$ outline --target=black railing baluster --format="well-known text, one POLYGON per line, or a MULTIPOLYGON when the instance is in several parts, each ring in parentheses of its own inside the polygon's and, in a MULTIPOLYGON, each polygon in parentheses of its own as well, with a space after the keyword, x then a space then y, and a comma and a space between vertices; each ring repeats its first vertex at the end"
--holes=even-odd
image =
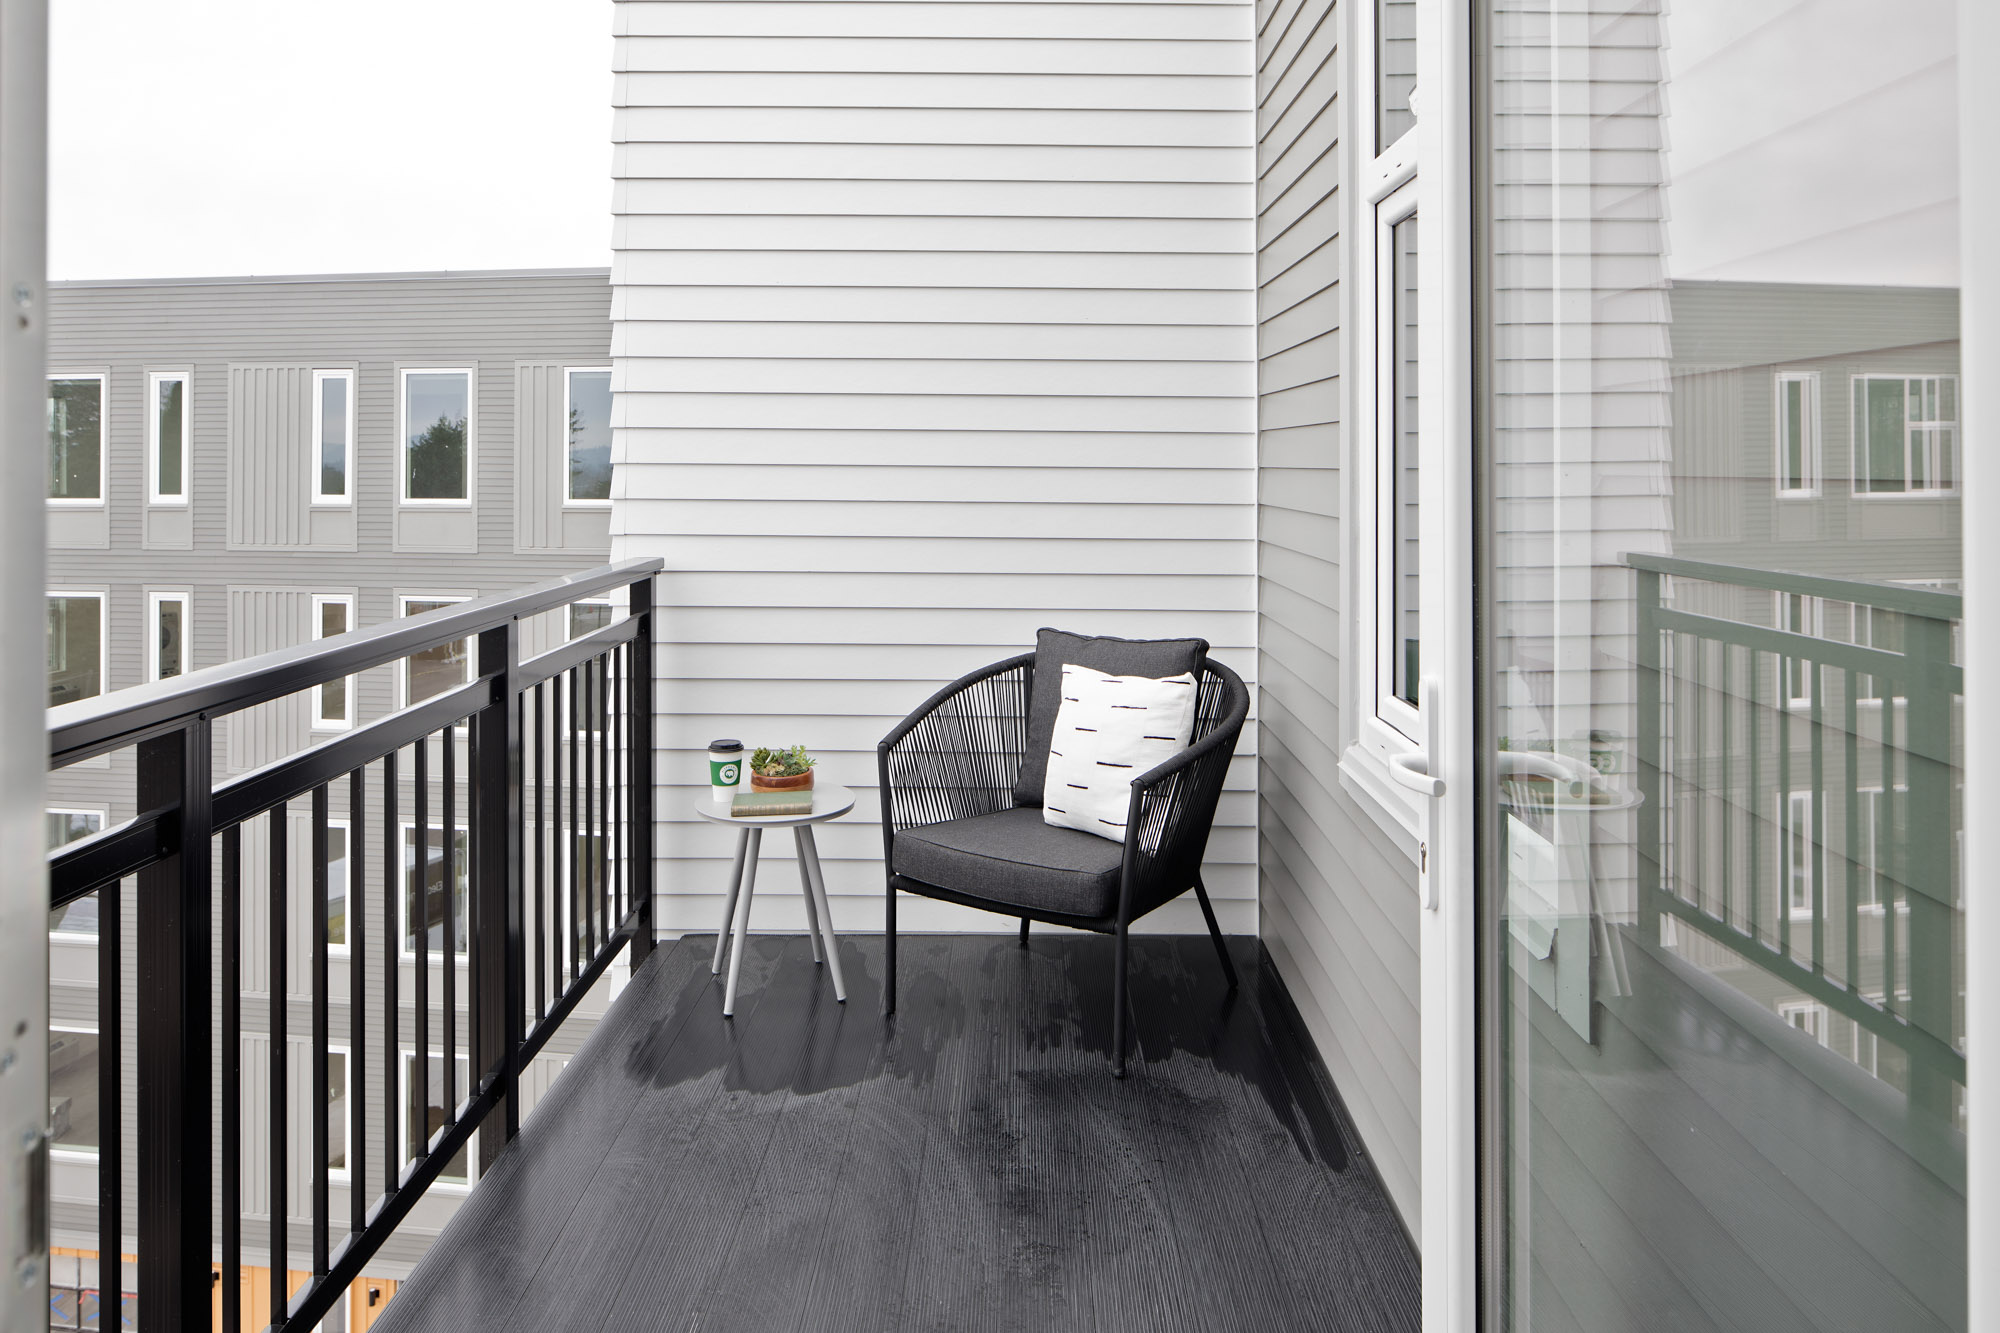
POLYGON ((544 685, 538 683, 534 688, 533 732, 534 740, 534 822, 535 834, 533 860, 534 924, 534 963, 533 1012, 538 1021, 545 1015, 544 988, 546 980, 546 891, 545 859, 547 851, 545 794, 547 741, 544 726, 544 685))
POLYGON ((456 724, 447 724, 443 731, 442 766, 443 835, 445 850, 442 890, 444 923, 441 953, 442 978, 441 1015, 443 1051, 440 1073, 443 1084, 442 1109, 447 1123, 454 1119, 459 1101, 456 1073, 457 1023, 457 965, 459 956, 458 907, 459 859, 456 816, 456 724))
POLYGON ((554 942, 552 965, 552 995, 565 988, 571 974, 565 967, 565 958, 571 955, 565 910, 564 813, 562 719, 563 677, 559 672, 547 682, 550 692, 549 728, 545 741, 551 748, 548 777, 551 794, 550 846, 551 914, 550 926, 554 942))
POLYGON ((634 969, 652 952, 654 931, 652 891, 653 877, 652 683, 653 581, 649 576, 631 584, 628 591, 628 614, 634 621, 632 698, 634 717, 632 749, 633 803, 633 831, 631 867, 636 925, 630 958, 634 969))
POLYGON ((1811 893, 1810 965, 1815 972, 1823 972, 1825 965, 1825 840, 1824 717, 1824 675, 1820 661, 1808 658, 1802 663, 1807 673, 1808 697, 1810 701, 1809 750, 1811 829, 1810 857, 1811 893))
POLYGON ((367 1043, 365 894, 366 806, 365 768, 356 767, 349 775, 349 826, 346 865, 346 930, 349 961, 349 1050, 346 1060, 347 1087, 344 1096, 348 1119, 344 1145, 350 1205, 350 1231, 358 1237, 366 1228, 367 1043))
POLYGON ((269 1239, 272 1325, 284 1326, 288 1309, 289 1233, 287 1122, 288 1103, 287 1017, 288 981, 287 895, 289 891, 287 823, 289 806, 281 801, 269 813, 269 1000, 270 1090, 267 1121, 270 1177, 269 1239))
POLYGON ((415 965, 413 971, 415 1038, 405 1082, 410 1090, 405 1115, 410 1143, 406 1156, 422 1159, 429 1142, 429 948, 431 909, 431 888, 428 755, 430 736, 417 741, 414 760, 415 855, 409 875, 416 904, 410 909, 414 942, 415 965))
POLYGON ((600 745, 602 726, 599 678, 603 659, 600 655, 586 663, 584 669, 585 728, 582 737, 585 750, 585 788, 588 810, 585 845, 588 850, 586 919, 590 952, 594 954, 601 945, 602 843, 603 794, 600 767, 600 745))
POLYGON ((115 1309, 122 1281, 119 1257, 123 1254, 123 1047, 122 1004, 123 980, 122 883, 115 880, 99 889, 98 994, 99 1028, 98 1070, 100 1115, 98 1175, 100 1276, 100 1303, 108 1293, 115 1309))
POLYGON ((398 751, 392 748, 382 758, 383 815, 382 819, 383 1009, 382 1092, 384 1115, 383 1191, 385 1198, 396 1193, 406 1155, 399 1143, 407 1111, 399 1106, 401 934, 396 920, 403 895, 402 842, 399 821, 398 751))
POLYGON ((565 692, 568 703, 567 757, 569 774, 570 808, 570 828, 565 842, 569 865, 568 886, 571 976, 572 982, 581 973, 583 937, 581 911, 583 904, 579 878, 581 841, 584 827, 583 807, 579 800, 578 690, 579 668, 573 668, 567 675, 565 692))
MULTIPOLYGON (((1859 682, 1855 671, 1849 667, 1844 673, 1844 757, 1845 780, 1843 822, 1846 857, 1845 887, 1846 907, 1846 938, 1845 985, 1858 992, 1860 988, 1859 961, 1860 906, 1859 901, 1859 797, 1861 780, 1858 763, 1858 708, 1856 695, 1859 682)), ((1856 607, 1854 614, 1859 615, 1862 608, 1856 607)))
POLYGON ((220 939, 221 948, 220 1151, 221 1296, 222 1328, 233 1333, 242 1327, 241 1298, 241 1045, 241 828, 232 825, 221 833, 222 867, 220 939))
POLYGON ((496 1093, 502 1109, 500 1133, 480 1133, 482 1172, 519 1130, 520 1108, 517 1064, 511 1054, 519 1049, 525 988, 521 866, 523 801, 520 712, 515 673, 518 662, 518 623, 511 621, 479 635, 477 667, 482 678, 493 682, 493 699, 472 718, 475 761, 469 776, 472 808, 480 812, 474 834, 474 875, 468 894, 474 924, 471 943, 477 965, 473 970, 474 1017, 467 1032, 475 1086, 489 1073, 498 1073, 496 1093))
POLYGON ((312 1246, 312 1275, 320 1278, 326 1271, 330 1237, 330 1178, 328 1166, 328 1086, 327 1063, 328 1033, 328 839, 329 793, 324 783, 313 790, 311 797, 311 906, 308 918, 310 923, 311 1047, 310 1063, 312 1110, 311 1176, 313 1185, 312 1246))

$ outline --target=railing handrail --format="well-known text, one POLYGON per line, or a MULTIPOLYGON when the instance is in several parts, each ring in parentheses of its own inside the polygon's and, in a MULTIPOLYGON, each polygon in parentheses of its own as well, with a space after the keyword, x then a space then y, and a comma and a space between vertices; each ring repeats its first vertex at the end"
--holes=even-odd
POLYGON ((1625 553, 1623 560, 1634 569, 1709 582, 1818 597, 1938 620, 1953 621, 1963 619, 1963 599, 1960 594, 1891 583, 1755 567, 1647 553, 1625 553))
POLYGON ((621 587, 665 567, 658 556, 609 564, 514 591, 483 597, 170 678, 52 707, 46 713, 51 770, 179 729, 198 716, 214 718, 291 695, 446 643, 467 639, 513 620, 560 608, 590 594, 621 587))

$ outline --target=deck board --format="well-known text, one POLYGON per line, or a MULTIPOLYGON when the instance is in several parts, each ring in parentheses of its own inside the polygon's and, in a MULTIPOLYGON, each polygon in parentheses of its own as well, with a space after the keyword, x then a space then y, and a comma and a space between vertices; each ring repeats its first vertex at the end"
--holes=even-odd
POLYGON ((660 946, 551 1093, 381 1316, 378 1333, 487 1329, 860 1330, 1414 1330, 1419 1326, 1417 1260, 1256 941, 1234 941, 1243 990, 1230 997, 1207 940, 1144 936, 1133 941, 1131 1078, 1109 1078, 1111 941, 1041 934, 1022 950, 1010 936, 911 936, 904 941, 899 1015, 880 1019, 881 940, 842 941, 850 1002, 837 1005, 802 936, 753 939, 735 1020, 723 1020, 703 936, 660 946))

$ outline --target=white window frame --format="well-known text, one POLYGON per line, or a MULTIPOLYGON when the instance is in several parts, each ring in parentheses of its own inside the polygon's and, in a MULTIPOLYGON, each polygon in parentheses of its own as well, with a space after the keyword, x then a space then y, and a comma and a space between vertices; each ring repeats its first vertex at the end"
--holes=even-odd
MULTIPOLYGON (((350 914, 355 904, 355 873, 351 817, 328 817, 327 826, 329 834, 337 830, 343 834, 344 855, 342 859, 345 882, 342 886, 350 914)), ((336 943, 329 938, 327 944, 329 957, 336 958, 351 956, 351 944, 346 941, 336 943)), ((329 873, 329 900, 333 886, 332 878, 329 873)), ((306 845, 310 847, 310 831, 306 845)), ((346 933, 351 941, 351 929, 346 933)))
POLYGON ((1814 817, 1815 793, 1810 789, 1799 789, 1776 794, 1781 803, 1777 825, 1778 888, 1781 895, 1780 909, 1793 921, 1811 921, 1813 913, 1812 895, 1813 855, 1815 848, 1819 857, 1822 882, 1830 880, 1825 863, 1828 849, 1814 841, 1814 817), (1803 875, 1806 888, 1806 900, 1802 907, 1794 900, 1793 877, 1803 875), (1803 836, 1807 862, 1803 866, 1794 862, 1793 846, 1794 836, 1803 836))
MULTIPOLYGON (((344 699, 344 716, 334 720, 327 720, 323 703, 325 684, 315 687, 311 706, 310 729, 317 731, 338 731, 351 729, 355 723, 356 711, 355 692, 359 677, 355 675, 345 676, 344 699)), ((347 633, 356 629, 356 596, 352 593, 312 594, 310 616, 310 639, 317 641, 324 637, 322 630, 322 607, 332 604, 343 605, 347 614, 347 633)))
MULTIPOLYGON (((106 506, 110 479, 108 467, 109 377, 104 370, 75 372, 50 371, 45 375, 44 408, 43 416, 45 421, 47 386, 59 381, 96 380, 99 389, 100 409, 98 453, 99 495, 94 498, 54 497, 45 495, 45 503, 50 506, 72 509, 100 509, 106 506)), ((45 424, 42 444, 44 474, 48 466, 46 428, 45 424)), ((44 490, 47 484, 45 475, 44 490)))
MULTIPOLYGON (((398 825, 397 939, 400 956, 405 960, 414 961, 417 951, 404 943, 415 939, 410 917, 414 887, 410 879, 413 858, 399 855, 403 846, 411 846, 420 854, 426 849, 415 840, 416 826, 414 820, 401 820, 398 825)), ((431 967, 440 967, 448 952, 460 960, 467 960, 471 935, 470 924, 465 909, 457 913, 458 921, 466 925, 468 950, 430 950, 428 954, 431 967)), ((469 860, 471 853, 469 824, 461 819, 455 822, 456 833, 466 839, 466 858, 463 869, 466 879, 464 907, 469 908, 473 891, 469 860)), ((435 799, 430 813, 434 818, 442 812, 435 799)), ((432 831, 443 831, 442 822, 432 824, 432 831)), ((432 777, 437 778, 437 769, 433 765, 432 777)))
MULTIPOLYGON (((310 450, 308 470, 312 480, 312 506, 346 508, 352 506, 355 486, 356 371, 348 369, 314 369, 312 376, 310 450), (340 380, 346 384, 345 407, 346 457, 343 474, 345 491, 335 496, 322 490, 322 453, 323 439, 322 384, 332 380, 340 380)), ((468 442, 470 438, 470 427, 468 423, 468 442)))
POLYGON ((146 430, 146 474, 147 504, 156 507, 185 508, 192 502, 192 373, 187 370, 148 370, 146 377, 145 416, 146 430), (177 494, 164 494, 160 489, 160 420, 158 408, 158 397, 161 384, 177 381, 182 385, 181 416, 181 491, 177 494))
MULTIPOLYGON (((88 836, 103 832, 109 824, 109 807, 101 806, 50 806, 45 808, 44 815, 85 816, 96 820, 97 826, 88 836)), ((99 936, 78 931, 51 929, 48 933, 51 941, 66 941, 87 942, 94 945, 99 936)))
POLYGON ((578 606, 602 606, 610 613, 606 624, 615 623, 619 618, 619 608, 617 603, 608 598, 586 598, 567 604, 561 613, 561 625, 563 630, 565 643, 575 642, 578 636, 571 633, 569 607, 578 606))
POLYGON ((192 624, 192 597, 190 589, 147 590, 146 632, 144 646, 147 683, 162 680, 159 644, 160 609, 167 603, 178 603, 181 609, 181 638, 183 659, 179 674, 184 676, 191 670, 192 624))
MULTIPOLYGON (((1774 591, 1774 627, 1783 632, 1818 639, 1825 639, 1825 600, 1819 596, 1774 591), (1792 624, 1791 598, 1797 598, 1801 609, 1801 623, 1792 624)), ((1777 660, 1779 675, 1778 688, 1788 707, 1794 709, 1809 709, 1813 702, 1812 688, 1817 679, 1819 663, 1811 659, 1793 658, 1781 655, 1777 660), (1805 671, 1807 692, 1802 695, 1793 695, 1791 674, 1794 661, 1802 662, 1805 671)))
MULTIPOLYGON (((100 1161, 101 1145, 99 1150, 89 1150, 67 1147, 58 1147, 52 1135, 48 1140, 50 1160, 89 1165, 95 1165, 100 1161)), ((48 1025, 48 1032, 67 1032, 102 1037, 99 1026, 73 1022, 63 1023, 51 1021, 48 1025)), ((96 938, 72 935, 68 938, 96 938)))
POLYGON ((89 589, 72 589, 48 589, 45 594, 45 609, 47 599, 62 598, 88 598, 96 601, 98 607, 99 637, 98 667, 100 688, 98 694, 85 697, 94 698, 101 697, 112 689, 108 674, 109 622, 107 612, 108 590, 103 588, 89 589))
POLYGON ((416 508, 471 509, 478 484, 477 451, 477 407, 478 375, 476 365, 442 366, 417 365, 399 367, 396 427, 395 465, 397 472, 396 493, 402 506, 416 508), (467 392, 465 496, 461 498, 417 498, 410 495, 408 419, 409 377, 419 374, 432 375, 457 374, 466 377, 467 392))
POLYGON ((1374 206, 1376 296, 1374 316, 1376 361, 1373 464, 1369 469, 1374 502, 1369 534, 1375 585, 1371 617, 1372 663, 1356 662, 1369 683, 1370 721, 1393 730, 1404 741, 1414 745, 1422 740, 1418 710, 1394 691, 1399 632, 1395 625, 1396 587, 1400 561, 1396 507, 1399 498, 1397 412, 1386 405, 1399 385, 1396 357, 1398 312, 1402 309, 1394 277, 1393 228, 1418 216, 1419 195, 1414 179, 1390 192, 1374 206))
MULTIPOLYGON (((1960 494, 1963 459, 1963 400, 1959 374, 1939 372, 1883 372, 1859 372, 1850 377, 1849 409, 1853 416, 1851 433, 1850 466, 1852 496, 1863 501, 1943 498, 1960 494), (1907 485, 1912 474, 1911 433, 1913 425, 1905 414, 1903 425, 1903 491, 1864 490, 1868 443, 1866 438, 1867 422, 1865 410, 1855 411, 1857 400, 1865 405, 1865 396, 1859 386, 1878 379, 1905 383, 1912 380, 1932 380, 1953 385, 1953 400, 1960 412, 1949 424, 1952 428, 1951 485, 1947 487, 1930 486, 1918 490, 1907 485)), ((1928 476, 1938 477, 1942 455, 1932 457, 1928 476)), ((1928 426, 1946 424, 1942 420, 1913 423, 1928 426)))
POLYGON ((1824 1003, 1811 1000, 1795 1000, 1791 1001, 1779 1001, 1776 1007, 1779 1017, 1792 1027, 1811 1037, 1824 1047, 1831 1048, 1829 1026, 1830 1010, 1824 1003), (1800 1022, 1801 1017, 1810 1021, 1804 1023, 1800 1022))
POLYGON ((1822 492, 1823 448, 1820 372, 1814 371, 1778 371, 1774 377, 1773 418, 1775 495, 1781 499, 1817 498, 1822 492), (1801 384, 1801 403, 1804 419, 1801 425, 1802 478, 1800 486, 1789 486, 1786 431, 1786 388, 1793 383, 1801 384))
MULTIPOLYGON (((418 601, 454 604, 472 600, 472 594, 454 593, 417 593, 397 593, 396 604, 399 618, 410 616, 409 604, 418 601)), ((409 707, 411 702, 409 687, 410 659, 404 658, 396 672, 398 709, 409 707)), ((464 683, 469 684, 475 678, 476 668, 476 643, 469 643, 464 683)))
MULTIPOLYGON (((353 1059, 351 1049, 344 1044, 329 1042, 321 1056, 339 1055, 343 1057, 344 1086, 341 1098, 345 1160, 352 1162, 354 1145, 352 1105, 353 1087, 352 1075, 353 1059)), ((351 1168, 346 1166, 335 1168, 328 1165, 327 1170, 330 1183, 339 1184, 351 1183, 351 1168)), ((311 1125, 307 1125, 305 1142, 310 1144, 311 1125)))
MULTIPOLYGON (((418 1147, 412 1141, 409 1111, 416 1051, 413 1046, 399 1045, 399 1066, 400 1082, 397 1092, 397 1115, 399 1152, 398 1170, 412 1161, 418 1147)), ((462 1182, 439 1174, 430 1188, 454 1194, 468 1194, 480 1178, 476 1131, 464 1144, 467 1176, 462 1182)), ((460 1085, 470 1092, 470 1061, 468 1052, 462 1050, 454 1053, 455 1061, 467 1071, 460 1085)), ((461 1098, 450 1108, 455 1116, 464 1105, 467 1098, 461 1098)), ((443 1063, 443 1050, 431 1049, 427 1054, 443 1063)))
POLYGON ((563 408, 560 422, 561 446, 556 452, 559 471, 558 493, 563 496, 564 508, 600 510, 611 508, 610 497, 601 500, 574 497, 570 491, 571 482, 569 421, 571 414, 571 377, 578 373, 612 373, 612 366, 566 366, 562 368, 563 386, 563 408))

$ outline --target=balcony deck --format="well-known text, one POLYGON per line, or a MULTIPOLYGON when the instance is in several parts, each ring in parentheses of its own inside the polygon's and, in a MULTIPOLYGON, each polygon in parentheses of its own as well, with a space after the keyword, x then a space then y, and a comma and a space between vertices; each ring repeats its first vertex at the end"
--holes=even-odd
POLYGON ((905 936, 899 1014, 890 1027, 878 1015, 883 943, 878 936, 842 941, 850 1002, 837 1006, 802 937, 753 938, 735 1020, 724 1020, 708 964, 713 935, 659 947, 376 1324, 377 1333, 626 1328, 686 1330, 904 1329, 1399 1330, 1419 1327, 1418 1261, 1303 1037, 1288 994, 1251 939, 1234 941, 1244 988, 1228 999, 1207 938, 1134 937, 1132 951, 1133 1069, 1123 1083, 1108 1076, 1111 940, 1047 934, 1021 950, 1011 936, 905 936))

